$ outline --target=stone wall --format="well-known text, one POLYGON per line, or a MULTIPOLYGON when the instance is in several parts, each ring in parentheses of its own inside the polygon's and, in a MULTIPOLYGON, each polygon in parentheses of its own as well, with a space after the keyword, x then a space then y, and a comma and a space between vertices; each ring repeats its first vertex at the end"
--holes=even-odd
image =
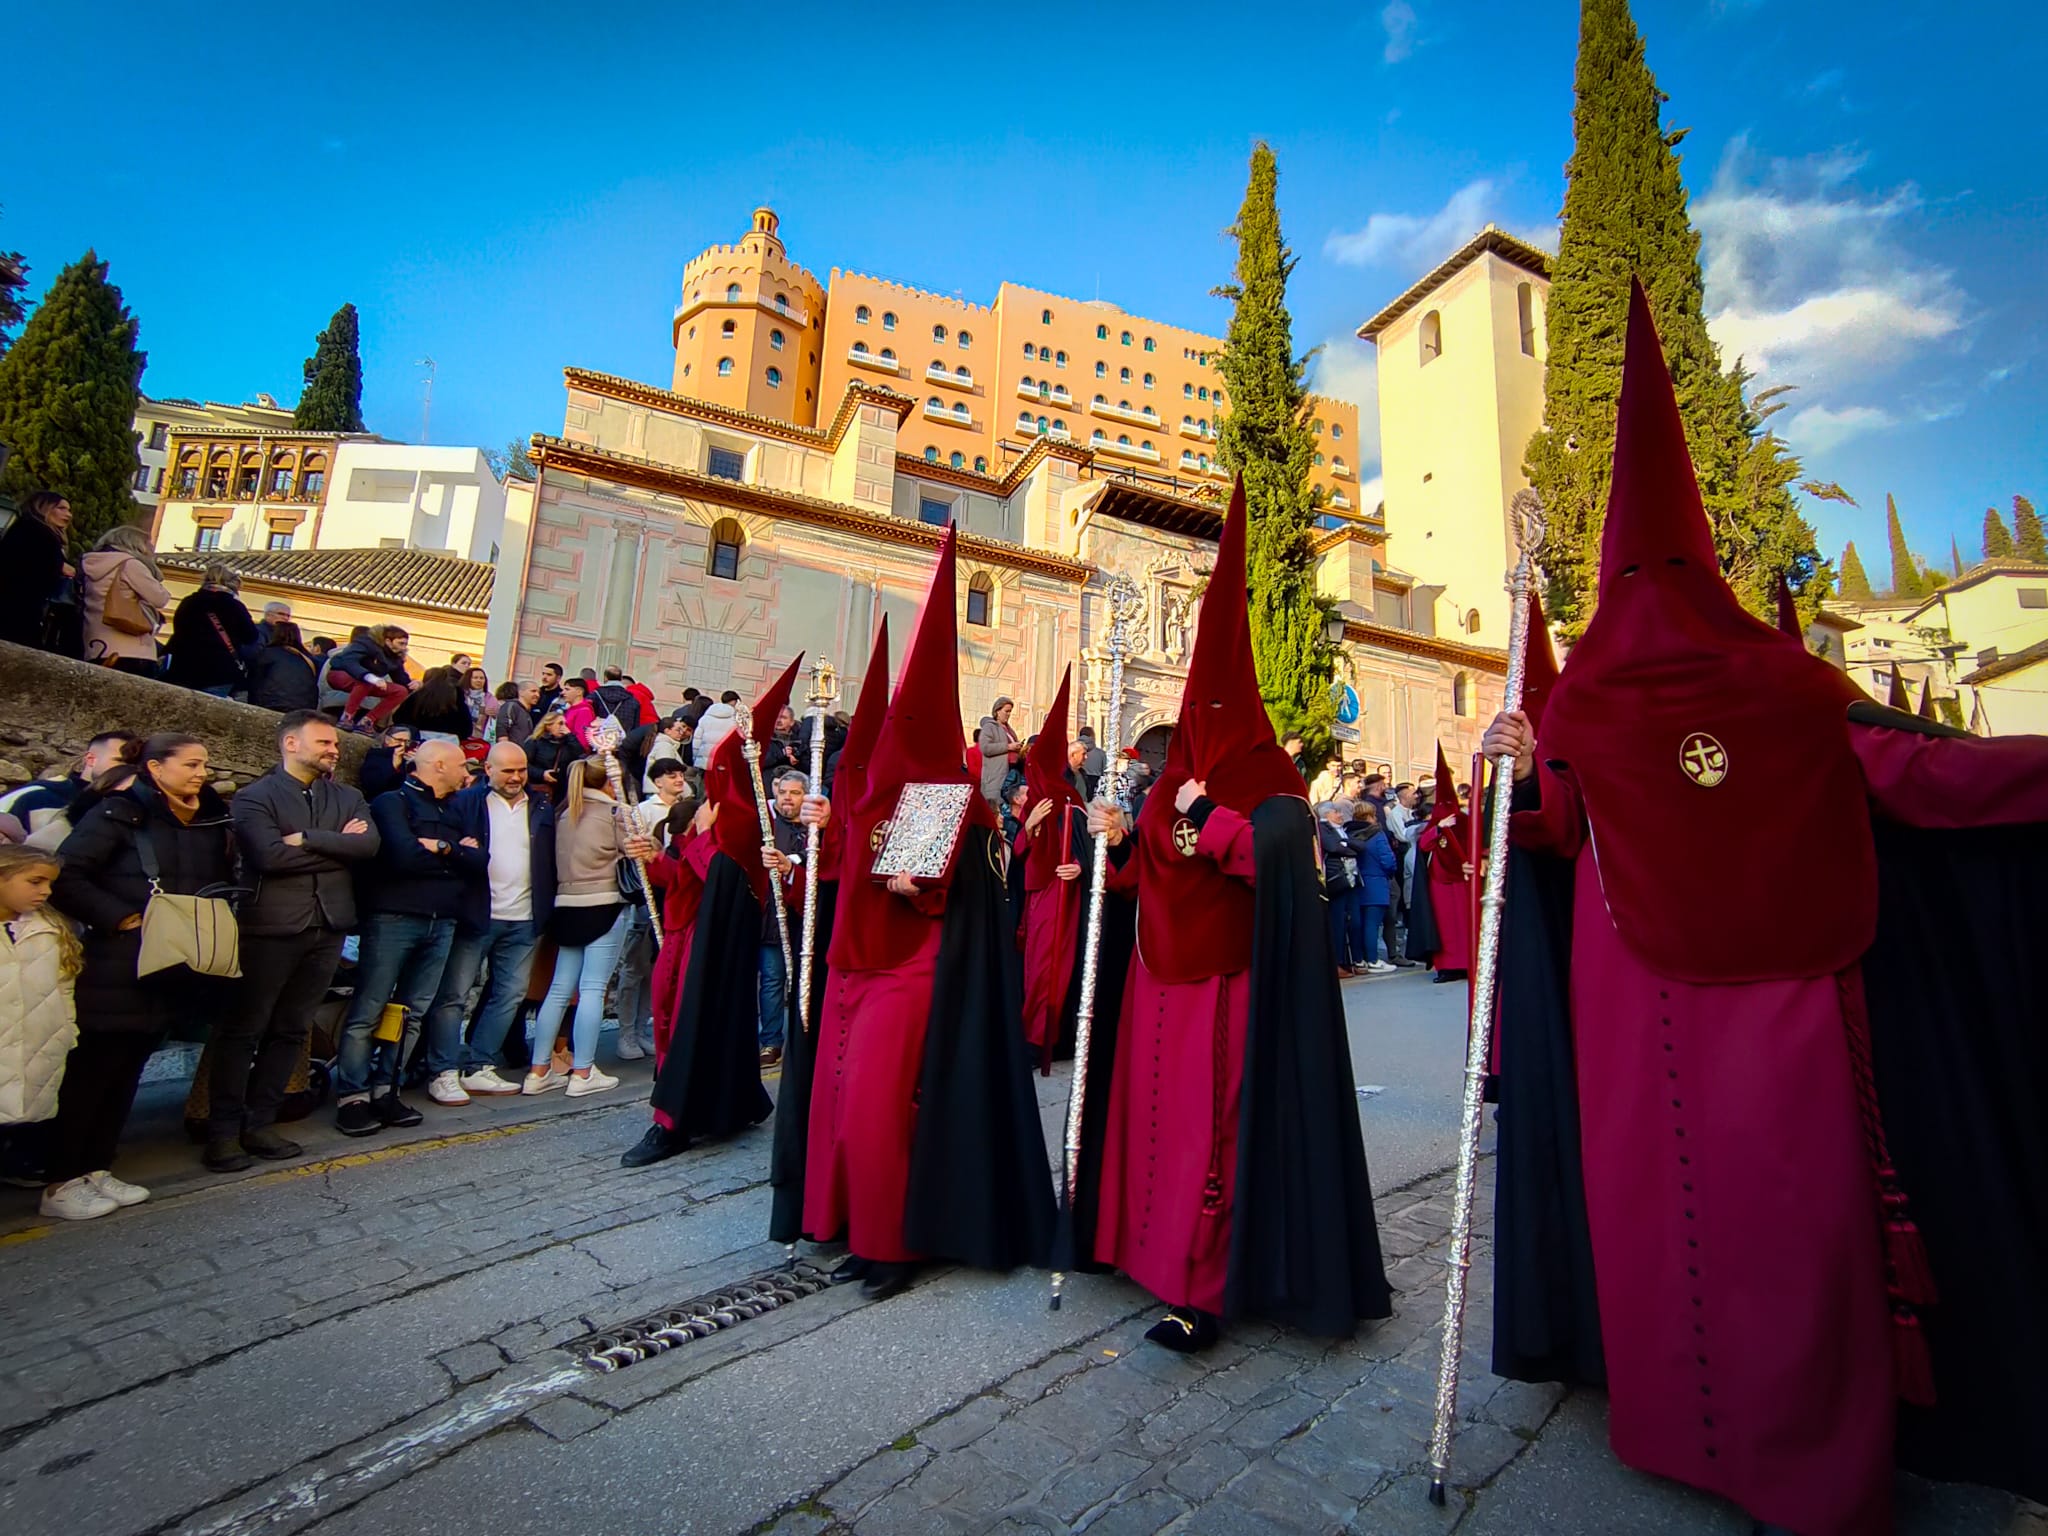
MULTIPOLYGON (((0 641, 0 786, 12 787, 74 761, 96 733, 122 727, 146 736, 159 732, 187 732, 206 743, 218 786, 225 792, 252 781, 276 763, 277 713, 0 641)), ((352 783, 369 745, 365 738, 344 734, 339 775, 352 783)))

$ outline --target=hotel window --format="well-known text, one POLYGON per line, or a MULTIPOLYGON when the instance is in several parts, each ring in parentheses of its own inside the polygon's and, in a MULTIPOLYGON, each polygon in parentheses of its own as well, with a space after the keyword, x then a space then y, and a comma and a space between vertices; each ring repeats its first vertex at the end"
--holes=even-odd
POLYGON ((1132 333, 1125 331, 1120 334, 1120 344, 1126 346, 1131 345, 1133 340, 1132 333))
POLYGON ((1049 309, 1042 311, 1041 319, 1041 323, 1045 325, 1049 325, 1053 323, 1053 312, 1049 309))
POLYGON ((1156 452, 1154 445, 1150 440, 1145 440, 1140 445, 1142 450, 1149 453, 1156 452))
POLYGON ((1024 345, 1024 354, 1028 361, 1035 359, 1037 350, 1034 344, 1027 342, 1024 345))
POLYGON ((882 316, 881 324, 884 331, 892 331, 896 328, 897 318, 894 313, 885 311, 882 316))
POLYGON ((852 345, 852 350, 855 355, 865 356, 869 354, 869 349, 865 341, 857 341, 852 345))
POLYGON ((727 286, 725 297, 728 303, 739 302, 741 297, 741 288, 739 284, 733 283, 727 286))
POLYGON ((1107 326, 1098 324, 1096 334, 1097 340, 1107 340, 1109 332, 1107 326))
POLYGON ((1037 352, 1038 360, 1042 362, 1048 362, 1052 360, 1051 348, 1040 346, 1037 352))
POLYGON ((1443 348, 1440 311, 1432 310, 1423 315, 1419 328, 1420 362, 1424 365, 1442 355, 1443 348))
POLYGON ((1333 423, 1331 427, 1331 435, 1334 440, 1341 440, 1343 436, 1343 429, 1341 424, 1333 423))
POLYGON ((726 580, 737 580, 741 550, 745 541, 743 531, 735 519, 725 518, 718 521, 713 527, 707 571, 710 576, 726 580))
POLYGON ((970 416, 969 407, 964 402, 956 402, 952 408, 952 413, 957 420, 963 423, 969 422, 970 416))
POLYGON ((1128 412, 1131 408, 1127 399, 1120 399, 1117 403, 1117 410, 1128 412))
POLYGON ((942 324, 934 324, 932 331, 932 338, 935 343, 943 344, 947 340, 948 332, 946 327, 942 324))
POLYGON ((728 377, 733 373, 734 363, 730 356, 718 360, 716 372, 719 377, 728 377))
POLYGON ((1119 370, 1119 376, 1120 382, 1130 383, 1132 378, 1131 370, 1127 367, 1124 367, 1119 370))
POLYGON ((1223 403, 1225 399, 1224 391, 1219 387, 1213 393, 1212 397, 1215 402, 1219 404, 1223 403))
POLYGON ((163 450, 167 445, 168 425, 164 423, 153 423, 150 428, 149 447, 153 450, 163 450))
POLYGON ((985 627, 991 624, 992 583, 986 574, 976 573, 970 580, 967 594, 966 619, 970 625, 985 627))
POLYGON ((1182 425, 1186 428, 1193 429, 1195 425, 1194 418, 1190 415, 1184 414, 1182 425))
POLYGON ((301 496, 309 498, 317 496, 324 487, 324 470, 308 469, 301 478, 301 496))
POLYGON ((870 323, 871 317, 871 311, 868 306, 862 305, 855 309, 855 323, 864 325, 870 323))
POLYGON ((943 375, 947 373, 947 370, 941 359, 933 359, 928 366, 928 372, 934 372, 943 375))
POLYGON ((950 456, 950 467, 959 471, 965 467, 965 457, 960 451, 954 451, 950 456))
POLYGON ((1117 440, 1119 446, 1127 447, 1131 446, 1131 438, 1126 434, 1120 434, 1117 440))
POLYGON ((1205 385, 1197 390, 1197 398, 1204 401, 1209 400, 1209 391, 1205 385))
POLYGON ((958 365, 954 371, 954 376, 957 381, 963 384, 971 384, 972 378, 970 370, 964 365, 958 365))
POLYGON ((1100 406, 1107 404, 1106 398, 1103 394, 1097 393, 1093 398, 1093 404, 1100 406))
POLYGON ((1024 375, 1020 380, 1020 387, 1025 390, 1032 390, 1036 387, 1031 375, 1024 375))
POLYGON ((971 333, 963 330, 957 333, 956 341, 959 348, 963 350, 971 348, 972 342, 971 333))
POLYGON ((1346 469, 1345 460, 1340 456, 1333 457, 1332 467, 1335 472, 1340 475, 1344 473, 1346 469))
POLYGON ((722 339, 732 339, 736 333, 736 323, 729 319, 722 323, 720 334, 722 339))
POLYGON ((885 347, 880 350, 879 356, 882 361, 893 363, 896 361, 896 355, 892 348, 885 347))
POLYGON ((928 399, 926 406, 928 410, 940 412, 944 412, 945 408, 944 402, 936 395, 928 399))
POLYGON ((714 446, 708 450, 707 472, 710 476, 731 481, 743 481, 745 477, 745 453, 737 450, 714 446))
POLYGON ((1107 378, 1107 370, 1106 363, 1099 361, 1095 365, 1095 376, 1098 378, 1107 378))
POLYGON ((779 351, 785 347, 785 335, 780 329, 772 329, 769 338, 771 349, 779 351))
POLYGON ((788 299, 786 294, 778 292, 773 299, 777 309, 786 312, 788 308, 788 299))
POLYGON ((1155 383, 1155 376, 1150 372, 1143 374, 1143 387, 1150 389, 1154 387, 1155 383))
POLYGON ((935 464, 939 462, 939 449, 934 445, 927 445, 924 451, 925 462, 935 464))
POLYGON ((288 495, 291 491, 293 476, 289 468, 273 468, 271 473, 269 491, 275 495, 288 495))
POLYGON ((985 457, 977 455, 974 460, 974 472, 978 474, 987 474, 987 461, 985 457))
POLYGON ((274 527, 269 530, 266 546, 269 551, 289 551, 293 546, 293 532, 290 528, 274 527))
POLYGON ((1197 352, 1196 356, 1199 364, 1206 367, 1208 360, 1206 352, 1197 352))
POLYGON ((1056 434, 1065 435, 1068 429, 1064 419, 1055 418, 1052 424, 1052 429, 1056 434))
POLYGON ((1199 467, 1205 471, 1209 469, 1210 465, 1210 461, 1207 455, 1201 455, 1198 459, 1199 467))
POLYGON ((1048 417, 1041 415, 1036 418, 1035 425, 1036 431, 1041 435, 1046 434, 1049 429, 1048 417))
POLYGON ((1033 414, 1027 410, 1019 413, 1017 424, 1019 429, 1029 431, 1033 425, 1033 414))
POLYGON ((1536 353, 1536 325, 1533 301, 1533 289, 1531 283, 1523 282, 1517 286, 1517 299, 1521 350, 1524 355, 1534 357, 1536 353))
POLYGON ((221 531, 220 526, 207 526, 196 529, 194 551, 213 551, 220 549, 221 531))
POLYGON ((1095 429, 1091 435, 1091 443, 1107 443, 1107 438, 1106 433, 1101 429, 1095 429))
POLYGON ((779 388, 782 382, 782 375, 780 369, 774 366, 769 366, 765 372, 765 381, 769 388, 779 388))
POLYGON ((1054 359, 1056 367, 1061 368, 1065 368, 1067 364, 1067 354, 1062 350, 1055 353, 1054 359))
POLYGON ((1317 419, 1312 422, 1312 430, 1314 435, 1319 436, 1323 435, 1325 429, 1322 420, 1317 419))
POLYGON ((919 505, 919 520, 924 523, 942 527, 948 524, 952 515, 952 506, 950 501, 926 496, 922 496, 919 505))
POLYGON ((1195 397, 1195 387, 1190 383, 1184 383, 1183 389, 1184 397, 1191 399, 1195 397))
POLYGON ((1156 350, 1155 339, 1148 336, 1143 341, 1143 351, 1152 352, 1156 350))

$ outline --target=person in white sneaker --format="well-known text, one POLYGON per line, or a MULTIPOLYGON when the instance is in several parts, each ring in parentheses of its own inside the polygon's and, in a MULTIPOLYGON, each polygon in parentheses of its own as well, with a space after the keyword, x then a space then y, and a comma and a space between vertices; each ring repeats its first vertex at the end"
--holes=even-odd
MULTIPOLYGON (((69 926, 44 908, 62 866, 56 856, 33 848, 0 844, 0 1126, 46 1121, 55 1113, 65 1062, 78 1037, 73 985, 83 963, 82 949, 69 926)), ((74 1219, 108 1214, 116 1204, 98 1192, 86 1176, 49 1188, 42 1201, 43 1214, 74 1219)))
POLYGON ((488 857, 488 879, 469 888, 442 980, 426 1021, 430 1098, 437 1104, 459 1107, 475 1096, 517 1096, 521 1084, 501 1077, 496 1068, 507 1035, 526 998, 539 937, 552 912, 555 895, 555 824, 548 798, 529 793, 529 762, 522 746, 502 740, 492 747, 485 764, 486 782, 457 792, 450 803, 468 835, 476 838, 488 857), (463 1029, 470 993, 487 966, 487 980, 475 1025, 465 1043, 463 1029))

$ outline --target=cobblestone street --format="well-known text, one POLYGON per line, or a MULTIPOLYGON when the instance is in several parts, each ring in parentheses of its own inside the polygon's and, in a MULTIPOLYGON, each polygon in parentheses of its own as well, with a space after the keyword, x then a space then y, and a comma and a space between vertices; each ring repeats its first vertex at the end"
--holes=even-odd
MULTIPOLYGON (((1046 1276, 934 1270, 903 1296, 874 1305, 835 1287, 607 1376, 563 1345, 778 1266, 765 1229, 767 1129, 637 1172, 616 1165, 644 1121, 638 1099, 555 1107, 545 1117, 360 1152, 231 1182, 198 1180, 122 1217, 56 1231, 19 1224, 0 1249, 8 1325, 0 1337, 0 1510, 10 1531, 232 1536, 450 1531, 642 1533, 1197 1532, 1746 1533, 1748 1523, 1730 1507, 1624 1471, 1605 1450, 1605 1402, 1495 1380, 1486 1370, 1489 1254, 1478 1244, 1453 1500, 1433 1509, 1423 1469, 1449 1208, 1449 1174, 1403 1170, 1415 1147, 1446 1147, 1409 1126, 1445 1118, 1456 1067, 1435 1060, 1454 1033, 1457 1000, 1408 978, 1347 987, 1363 1082, 1382 1091, 1362 1100, 1397 1316, 1335 1346, 1258 1325, 1233 1328, 1213 1352, 1187 1360, 1140 1342, 1157 1308, 1128 1283, 1074 1276, 1062 1311, 1048 1311, 1046 1276)), ((1999 1494, 1901 1483, 1905 1536, 2045 1536, 2048 1525, 1999 1494)), ((1065 1100, 1063 1077, 1039 1084, 1049 1123, 1065 1100)))

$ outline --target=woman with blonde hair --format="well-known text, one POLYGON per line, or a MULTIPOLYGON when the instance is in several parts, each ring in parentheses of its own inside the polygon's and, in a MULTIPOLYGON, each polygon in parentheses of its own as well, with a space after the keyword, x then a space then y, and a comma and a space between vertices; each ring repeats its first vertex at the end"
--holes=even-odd
POLYGON ((171 604, 171 594, 163 583, 147 530, 138 524, 122 523, 108 530, 81 560, 85 659, 140 676, 157 677, 161 671, 155 634, 171 604))
POLYGON ((602 1021, 605 989, 627 932, 627 915, 619 883, 619 864, 628 857, 651 858, 659 851, 649 838, 628 830, 621 807, 608 792, 605 766, 598 758, 585 758, 568 766, 566 802, 555 826, 557 888, 549 929, 558 946, 553 977, 536 1019, 530 1055, 531 1069, 520 1091, 532 1096, 564 1087, 571 1098, 615 1088, 619 1080, 594 1066, 594 1058, 602 1021), (565 1075, 553 1065, 553 1046, 574 998, 570 1072, 565 1075))

